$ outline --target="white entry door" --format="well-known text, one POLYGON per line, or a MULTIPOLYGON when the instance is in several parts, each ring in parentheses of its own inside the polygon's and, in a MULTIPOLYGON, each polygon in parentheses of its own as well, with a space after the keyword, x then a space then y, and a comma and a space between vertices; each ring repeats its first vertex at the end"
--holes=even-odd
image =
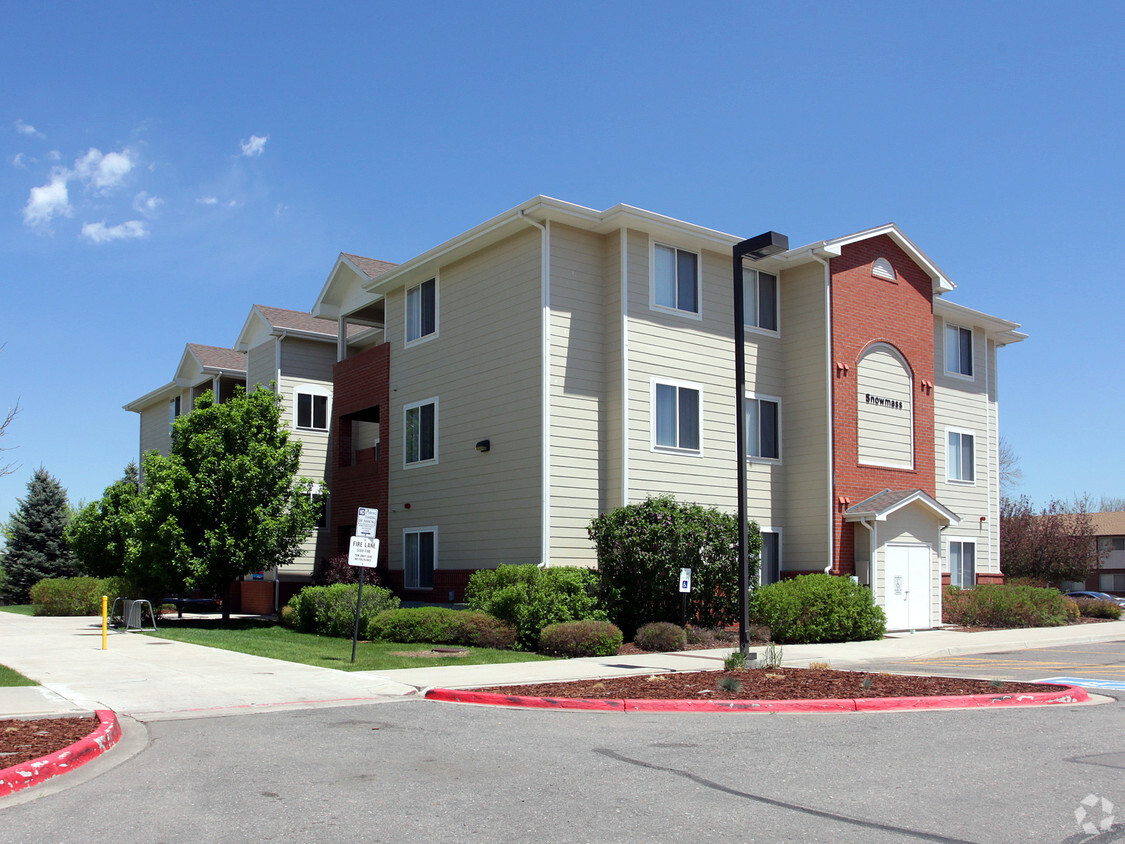
POLYGON ((887 544, 885 548, 885 608, 888 630, 902 630, 927 629, 931 627, 931 550, 929 546, 887 544))

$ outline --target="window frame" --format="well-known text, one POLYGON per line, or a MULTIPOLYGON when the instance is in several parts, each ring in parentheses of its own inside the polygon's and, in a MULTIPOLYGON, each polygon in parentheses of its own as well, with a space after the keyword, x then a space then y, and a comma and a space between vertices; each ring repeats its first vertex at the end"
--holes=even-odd
POLYGON ((944 368, 947 375, 968 380, 975 380, 975 342, 973 328, 946 322, 944 326, 943 343, 943 357, 944 368), (961 346, 962 331, 967 334, 969 346, 967 360, 968 372, 962 371, 964 364, 961 346), (961 365, 957 369, 951 368, 950 353, 955 348, 957 352, 957 363, 961 365), (950 331, 957 331, 957 342, 954 346, 950 341, 950 331))
POLYGON ((703 455, 703 419, 704 395, 702 384, 654 376, 650 382, 650 447, 653 452, 699 457, 703 455), (659 417, 657 399, 660 386, 675 389, 675 430, 677 443, 681 442, 680 408, 680 390, 690 390, 696 392, 695 429, 697 446, 693 448, 676 445, 667 445, 659 443, 659 417))
POLYGON ((178 395, 169 400, 168 406, 169 408, 169 421, 168 430, 171 435, 175 422, 182 414, 182 396, 178 395))
POLYGON ((409 287, 404 290, 404 316, 403 329, 404 347, 414 346, 436 338, 439 334, 439 283, 438 274, 431 278, 409 287), (411 294, 418 290, 420 310, 425 305, 423 289, 428 284, 433 284, 433 327, 431 331, 425 333, 423 321, 425 314, 420 311, 419 322, 419 335, 411 337, 411 326, 412 322, 411 307, 411 294))
POLYGON ((294 385, 292 395, 292 420, 294 430, 327 434, 331 428, 332 418, 331 414, 332 398, 331 390, 319 385, 306 385, 294 385), (310 425, 301 425, 301 397, 308 397, 310 401, 310 425), (324 427, 315 426, 316 416, 316 399, 324 399, 324 427))
POLYGON ((651 240, 650 255, 650 308, 657 311, 699 320, 702 320, 702 256, 700 252, 651 240), (663 304, 658 301, 658 279, 657 254, 660 249, 671 250, 676 274, 673 280, 676 304, 672 305, 663 304), (695 279, 694 291, 695 309, 689 310, 679 306, 679 295, 681 287, 679 281, 679 259, 680 253, 693 256, 695 263, 694 269, 695 279))
POLYGON ((976 585, 977 563, 976 547, 978 542, 974 539, 958 538, 951 537, 948 541, 947 552, 947 558, 950 574, 950 585, 966 588, 976 585), (972 546, 971 576, 971 582, 966 585, 964 581, 965 568, 964 557, 965 546, 972 546), (954 545, 960 546, 960 558, 957 568, 954 567, 954 545))
POLYGON ((431 591, 435 588, 434 583, 434 573, 439 569, 438 562, 438 526, 422 526, 403 528, 402 539, 403 587, 410 590, 431 591), (429 585, 422 585, 420 559, 415 568, 416 583, 410 584, 410 577, 411 570, 408 558, 408 536, 420 536, 424 534, 432 534, 431 561, 429 575, 429 585))
POLYGON ((950 427, 946 427, 945 432, 945 448, 946 482, 968 486, 976 486, 976 445, 977 433, 972 430, 950 427), (958 474, 963 474, 964 462, 963 458, 964 446, 964 438, 969 437, 972 442, 972 460, 970 465, 972 470, 972 477, 967 479, 960 476, 955 477, 952 472, 953 466, 952 454, 953 450, 950 444, 950 438, 955 435, 960 438, 958 446, 958 468, 963 471, 958 474))
POLYGON ((752 430, 748 419, 745 430, 747 453, 744 458, 750 462, 777 464, 782 463, 782 418, 781 401, 780 397, 754 393, 749 391, 745 394, 743 412, 746 413, 749 409, 751 402, 759 404, 759 409, 757 413, 758 425, 756 430, 752 430), (776 406, 775 418, 776 422, 775 437, 777 457, 749 453, 752 438, 760 451, 761 443, 761 415, 760 404, 763 400, 776 406))
POLYGON ((746 330, 768 336, 779 336, 781 331, 780 318, 780 281, 779 274, 744 266, 742 278, 743 290, 743 323, 746 330), (761 286, 759 277, 763 274, 770 276, 774 280, 773 303, 773 320, 775 327, 771 328, 752 323, 746 320, 746 313, 747 305, 751 299, 747 285, 747 273, 752 273, 754 277, 754 306, 760 324, 761 304, 761 286))
POLYGON ((777 580, 767 583, 763 578, 763 573, 765 566, 765 544, 762 540, 761 550, 759 554, 759 565, 758 580, 759 586, 769 585, 769 583, 780 582, 782 570, 782 561, 783 531, 778 528, 766 526, 759 526, 760 538, 769 535, 776 537, 777 555, 777 580))
MULTIPOLYGON (((403 469, 408 469, 437 464, 439 460, 439 405, 437 396, 403 405, 403 469), (432 457, 428 458, 419 457, 414 460, 410 460, 411 448, 410 438, 411 428, 409 417, 411 411, 433 405, 432 436, 432 457)), ((421 443, 422 432, 419 428, 419 437, 418 452, 422 454, 421 443)))

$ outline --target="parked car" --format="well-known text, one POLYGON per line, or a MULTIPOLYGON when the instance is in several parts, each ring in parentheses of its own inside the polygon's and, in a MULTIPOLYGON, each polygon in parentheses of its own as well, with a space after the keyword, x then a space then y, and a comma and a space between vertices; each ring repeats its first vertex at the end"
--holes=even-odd
POLYGON ((1093 599, 1110 601, 1125 608, 1125 598, 1114 596, 1107 593, 1094 591, 1074 591, 1065 593, 1066 597, 1078 599, 1093 599))

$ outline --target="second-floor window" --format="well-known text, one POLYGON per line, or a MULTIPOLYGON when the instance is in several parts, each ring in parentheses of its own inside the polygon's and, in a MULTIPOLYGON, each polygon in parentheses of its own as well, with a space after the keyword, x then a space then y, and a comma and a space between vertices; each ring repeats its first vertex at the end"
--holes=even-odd
POLYGON ((657 244, 654 253, 653 304, 658 307, 699 315, 699 288, 698 255, 688 251, 657 244))
POLYGON ((745 400, 746 426, 746 448, 748 457, 771 459, 780 459, 779 402, 775 400, 749 397, 745 400))
POLYGON ((406 290, 406 317, 405 342, 410 343, 437 334, 437 279, 431 279, 406 290))
POLYGON ((328 396, 299 392, 296 394, 297 414, 297 428, 324 431, 328 430, 328 396))
POLYGON ((975 483, 975 438, 973 434, 968 432, 949 430, 947 434, 947 480, 968 483, 975 483))
POLYGON ((406 466, 437 462, 437 399, 430 399, 407 406, 404 410, 404 446, 405 462, 406 466))
POLYGON ((973 346, 971 329, 946 324, 945 333, 945 350, 946 372, 971 377, 973 373, 973 346))
POLYGON ((654 446, 658 449, 698 452, 700 448, 700 391, 696 388, 679 384, 663 383, 654 383, 654 417, 655 421, 654 446))
POLYGON ((744 325, 768 331, 778 331, 777 276, 744 267, 743 272, 744 304, 744 325))

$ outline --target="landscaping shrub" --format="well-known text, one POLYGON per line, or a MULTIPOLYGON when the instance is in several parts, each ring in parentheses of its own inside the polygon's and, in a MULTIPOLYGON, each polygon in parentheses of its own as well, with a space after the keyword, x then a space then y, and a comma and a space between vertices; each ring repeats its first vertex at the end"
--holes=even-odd
POLYGON ((1068 624, 1073 623, 1078 621, 1082 614, 1081 608, 1078 601, 1072 598, 1064 596, 1064 607, 1066 615, 1066 620, 1068 624))
POLYGON ((1083 616, 1091 618, 1120 619, 1122 615, 1122 607, 1115 602, 1103 599, 1078 598, 1074 600, 1083 616))
POLYGON ((517 644, 520 649, 533 650, 538 645, 540 630, 550 624, 586 619, 604 620, 608 615, 599 607, 597 596, 598 574, 593 570, 574 567, 542 568, 532 565, 502 565, 493 570, 480 570, 472 573, 466 591, 466 601, 471 609, 485 613, 515 626, 517 633, 517 644))
MULTIPOLYGON (((302 632, 341 637, 351 637, 354 631, 358 585, 344 584, 335 584, 326 586, 306 586, 288 602, 293 609, 295 629, 302 632)), ((360 630, 365 631, 378 613, 399 607, 399 600, 388 588, 376 587, 364 587, 360 612, 360 630)))
POLYGON ((637 630, 632 643, 642 650, 663 652, 683 650, 687 643, 687 635, 685 629, 669 622, 653 622, 642 626, 637 630))
MULTIPOLYGON (((688 646, 697 645, 704 649, 717 644, 735 644, 738 640, 738 634, 724 627, 697 627, 690 625, 685 629, 688 646)), ((766 633, 758 626, 752 626, 750 632, 751 639, 758 640, 763 640, 767 639, 766 633)))
POLYGON ((800 576, 759 588, 752 596, 751 613, 758 622, 770 627, 772 641, 783 644, 819 643, 877 639, 885 633, 886 623, 883 611, 875 605, 871 590, 847 578, 818 573, 800 576))
POLYGON ((447 645, 458 645, 505 649, 512 648, 516 640, 516 631, 514 626, 483 613, 438 607, 388 609, 374 617, 367 629, 368 638, 403 643, 422 642, 447 645))
MULTIPOLYGON (((681 619, 681 595, 677 588, 681 568, 692 569, 692 589, 688 603, 688 621, 703 626, 728 625, 736 620, 738 595, 737 517, 695 504, 678 502, 669 495, 611 510, 593 519, 587 532, 596 547, 603 597, 611 619, 630 635, 643 623, 654 621, 675 621, 681 619)), ((757 526, 750 522, 748 542, 752 582, 757 578, 760 538, 757 526)))
POLYGON ((314 585, 331 585, 339 583, 358 583, 361 571, 364 574, 364 585, 378 585, 380 581, 375 568, 354 566, 349 565, 349 554, 341 554, 324 559, 318 560, 314 567, 312 575, 312 581, 314 585))
POLYGON ((101 599, 103 595, 107 597, 107 609, 111 608, 115 597, 140 597, 136 588, 123 578, 72 577, 41 580, 32 587, 30 593, 31 602, 35 605, 35 614, 39 616, 80 616, 101 614, 101 599))
POLYGON ((943 622, 966 626, 1005 628, 1059 626, 1066 623, 1067 611, 1064 596, 1056 589, 992 584, 984 584, 965 589, 947 585, 943 591, 943 622))
POLYGON ((615 625, 606 621, 588 619, 547 625, 541 632, 539 640, 539 649, 542 654, 569 657, 604 656, 615 655, 623 643, 622 631, 615 625))

